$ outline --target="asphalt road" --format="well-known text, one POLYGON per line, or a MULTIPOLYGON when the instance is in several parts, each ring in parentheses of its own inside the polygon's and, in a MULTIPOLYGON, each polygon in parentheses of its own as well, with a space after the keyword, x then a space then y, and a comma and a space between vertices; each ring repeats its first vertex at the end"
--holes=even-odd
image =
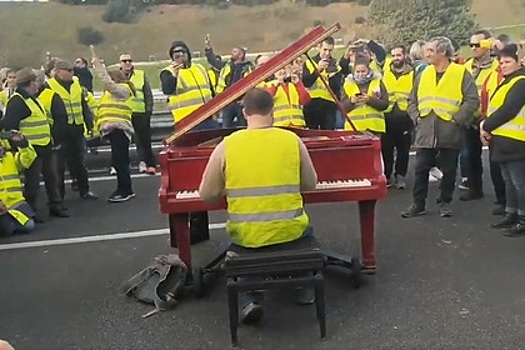
MULTIPOLYGON (((268 298, 264 322, 256 327, 240 326, 240 348, 254 349, 521 349, 525 343, 525 238, 508 238, 488 227, 493 194, 487 177, 485 199, 474 202, 454 202, 455 217, 448 219, 439 218, 434 202, 437 194, 437 183, 431 186, 428 216, 408 220, 400 218, 400 211, 410 203, 409 191, 390 190, 388 199, 379 204, 377 212, 377 275, 365 277, 365 283, 360 290, 352 290, 345 275, 328 273, 326 284, 328 338, 321 342, 313 306, 302 307, 291 304, 278 295, 268 298)), ((137 198, 125 203, 111 204, 102 198, 98 201, 81 201, 74 193, 66 200, 72 217, 68 219, 51 219, 29 235, 0 240, 0 337, 8 340, 18 349, 230 349, 228 317, 224 280, 220 280, 209 296, 202 299, 186 299, 174 310, 161 313, 145 320, 140 317, 152 308, 125 297, 119 288, 121 283, 147 265, 154 256, 170 252, 168 237, 162 230, 167 228, 167 218, 160 214, 157 198, 159 177, 144 177, 133 181, 137 198), (142 237, 71 243, 63 240, 76 237, 123 238, 117 234, 134 232, 142 237), (16 247, 17 242, 41 242, 39 247, 16 247)), ((356 203, 312 205, 307 208, 318 236, 325 248, 342 253, 359 254, 359 244, 356 203)), ((223 229, 212 230, 212 240, 194 246, 194 260, 203 262, 226 236, 223 229)), ((92 189, 103 196, 109 195, 115 185, 114 180, 92 182, 92 189)), ((211 223, 224 222, 224 213, 211 213, 211 223)))

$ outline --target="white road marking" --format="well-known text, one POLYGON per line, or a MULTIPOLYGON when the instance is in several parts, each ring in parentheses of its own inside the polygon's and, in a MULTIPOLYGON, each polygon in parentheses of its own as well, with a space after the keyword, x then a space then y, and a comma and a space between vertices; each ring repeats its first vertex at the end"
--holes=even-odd
MULTIPOLYGON (((95 242, 124 239, 156 236, 169 234, 169 229, 158 229, 156 230, 148 230, 131 232, 107 234, 103 235, 85 236, 71 238, 47 240, 36 241, 4 244, 0 244, 0 251, 31 248, 51 246, 56 246, 73 244, 82 243, 95 242)), ((209 229, 212 230, 223 229, 227 225, 224 223, 214 223, 209 225, 209 229)))

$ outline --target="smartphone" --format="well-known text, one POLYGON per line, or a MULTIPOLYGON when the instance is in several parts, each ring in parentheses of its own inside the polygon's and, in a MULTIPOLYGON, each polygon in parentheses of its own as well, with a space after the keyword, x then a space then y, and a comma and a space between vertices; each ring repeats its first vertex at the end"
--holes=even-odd
POLYGON ((284 82, 286 83, 290 83, 292 80, 291 76, 288 76, 284 78, 284 82))

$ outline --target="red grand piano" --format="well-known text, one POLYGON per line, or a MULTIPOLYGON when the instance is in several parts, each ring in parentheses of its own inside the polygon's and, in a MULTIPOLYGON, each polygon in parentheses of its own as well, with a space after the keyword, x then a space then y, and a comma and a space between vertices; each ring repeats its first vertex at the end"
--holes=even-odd
MULTIPOLYGON (((165 140, 166 148, 160 153, 161 183, 159 198, 161 211, 169 215, 170 231, 172 245, 178 248, 181 259, 191 268, 191 249, 189 223, 189 213, 226 209, 226 200, 214 205, 205 204, 199 197, 198 190, 202 175, 214 146, 224 137, 232 133, 236 129, 224 129, 190 132, 192 128, 213 115, 236 100, 249 90, 341 28, 338 23, 327 29, 320 26, 289 46, 262 66, 196 110, 175 126, 177 131, 165 140)), ((374 273, 376 268, 374 241, 374 217, 376 200, 386 197, 386 179, 383 174, 379 139, 371 134, 353 131, 329 131, 298 129, 290 129, 300 136, 309 152, 318 175, 318 183, 315 191, 303 193, 305 203, 357 201, 359 206, 362 253, 362 263, 355 259, 350 260, 342 256, 327 254, 328 262, 341 265, 367 273, 374 273)))

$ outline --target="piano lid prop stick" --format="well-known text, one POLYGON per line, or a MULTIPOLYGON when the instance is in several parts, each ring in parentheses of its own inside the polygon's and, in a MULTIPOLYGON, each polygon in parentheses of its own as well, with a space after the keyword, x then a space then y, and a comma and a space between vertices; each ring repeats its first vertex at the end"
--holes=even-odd
POLYGON ((357 132, 357 128, 355 126, 355 125, 348 115, 345 112, 343 107, 338 98, 330 87, 328 82, 327 80, 321 73, 318 69, 316 64, 307 52, 305 55, 310 62, 314 68, 314 70, 318 72, 319 77, 323 84, 330 93, 339 109, 349 123, 353 130, 357 132))

